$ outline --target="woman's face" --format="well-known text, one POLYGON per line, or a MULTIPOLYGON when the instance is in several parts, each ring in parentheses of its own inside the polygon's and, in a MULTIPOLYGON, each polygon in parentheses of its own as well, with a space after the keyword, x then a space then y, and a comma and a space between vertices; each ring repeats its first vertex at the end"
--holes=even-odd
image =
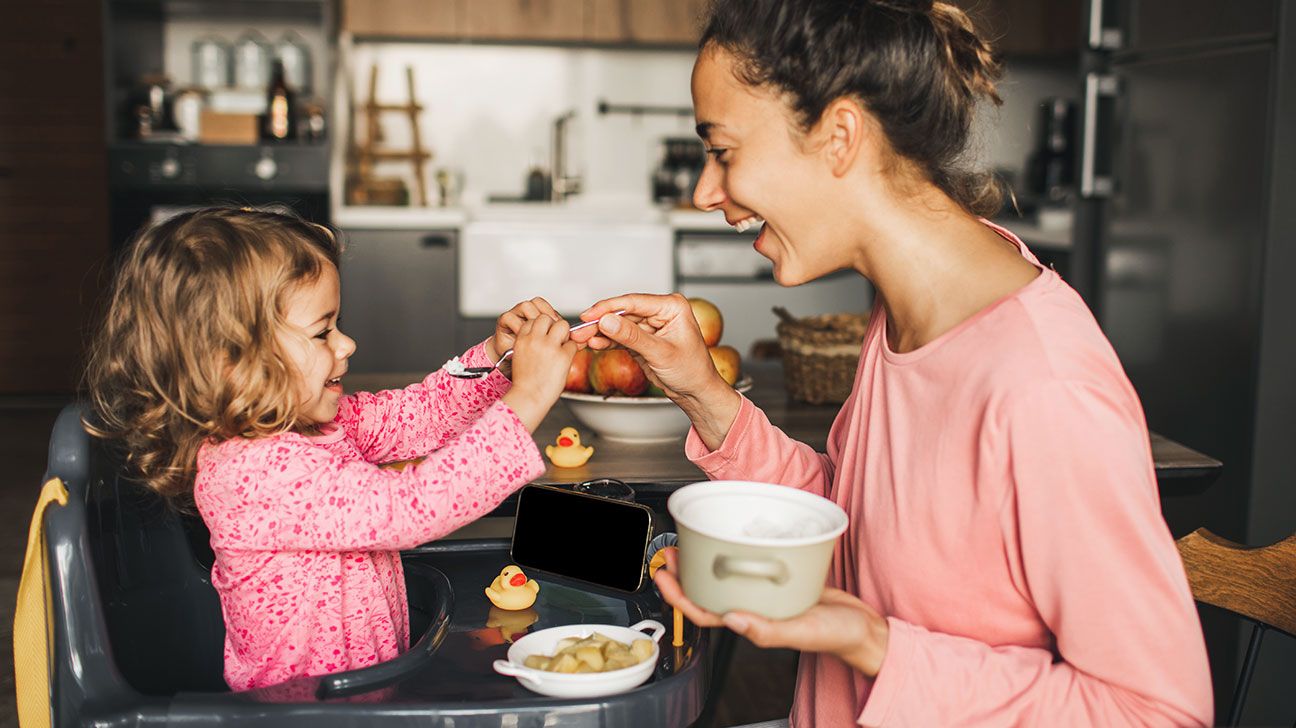
POLYGON ((834 244, 833 212, 824 202, 825 184, 833 177, 821 143, 799 131, 787 104, 770 89, 747 86, 734 75, 734 55, 710 45, 700 52, 692 74, 692 92, 698 130, 709 154, 694 194, 694 205, 703 210, 721 210, 730 224, 740 231, 764 222, 753 248, 773 262, 775 279, 785 287, 803 283, 851 265, 845 246, 834 244))
POLYGON ((339 276, 335 268, 328 264, 317 280, 303 283, 290 292, 285 303, 286 328, 278 333, 279 346, 288 357, 298 377, 297 385, 299 401, 298 422, 306 426, 315 426, 331 422, 337 415, 339 400, 343 392, 341 378, 347 371, 349 358, 355 350, 355 342, 338 329, 340 302, 339 276))

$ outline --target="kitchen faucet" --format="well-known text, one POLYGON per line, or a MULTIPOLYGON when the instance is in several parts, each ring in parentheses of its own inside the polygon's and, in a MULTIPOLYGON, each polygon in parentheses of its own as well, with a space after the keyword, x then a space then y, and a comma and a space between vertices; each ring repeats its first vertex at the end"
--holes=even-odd
POLYGON ((553 129, 551 169, 552 173, 551 190, 551 202, 562 202, 568 195, 580 193, 581 189, 581 179, 579 175, 569 175, 567 170, 566 149, 566 130, 569 122, 576 117, 576 112, 572 110, 555 118, 553 129))

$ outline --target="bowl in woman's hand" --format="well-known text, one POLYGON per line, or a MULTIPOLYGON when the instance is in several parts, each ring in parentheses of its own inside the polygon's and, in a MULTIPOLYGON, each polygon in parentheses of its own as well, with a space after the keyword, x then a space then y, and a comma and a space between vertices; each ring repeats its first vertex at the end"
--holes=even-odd
MULTIPOLYGON (((563 392, 561 396, 576 419, 585 427, 593 431, 602 439, 617 442, 642 444, 668 442, 680 439, 688 433, 691 421, 676 404, 666 397, 605 395, 563 392)), ((752 388, 751 377, 743 377, 734 386, 737 391, 746 392, 752 388)))
POLYGON ((846 511, 826 498, 788 486, 738 481, 716 481, 691 484, 676 491, 668 498, 667 509, 674 520, 678 537, 679 580, 685 596, 703 608, 717 614, 743 609, 775 620, 795 617, 818 602, 823 590, 835 543, 848 526, 846 511))

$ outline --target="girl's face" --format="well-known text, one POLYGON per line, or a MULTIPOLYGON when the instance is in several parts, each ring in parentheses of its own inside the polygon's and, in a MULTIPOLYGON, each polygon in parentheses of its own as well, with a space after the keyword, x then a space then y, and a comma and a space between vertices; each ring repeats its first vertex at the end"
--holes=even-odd
POLYGON ((764 222, 753 248, 774 263, 774 278, 784 286, 801 284, 852 264, 841 246, 835 246, 832 213, 823 202, 825 175, 831 177, 820 143, 798 131, 788 105, 771 90, 747 86, 734 75, 734 55, 723 49, 708 45, 699 55, 692 74, 692 92, 698 129, 709 155, 695 190, 694 203, 701 210, 722 210, 728 222, 740 230, 764 222))
POLYGON ((301 283, 287 297, 285 315, 287 326, 277 336, 280 347, 287 355, 298 377, 297 386, 299 400, 298 423, 304 426, 315 426, 331 422, 337 415, 339 399, 343 391, 340 379, 347 371, 349 357, 355 352, 355 342, 338 329, 340 306, 340 286, 338 273, 333 266, 327 264, 317 281, 301 283))

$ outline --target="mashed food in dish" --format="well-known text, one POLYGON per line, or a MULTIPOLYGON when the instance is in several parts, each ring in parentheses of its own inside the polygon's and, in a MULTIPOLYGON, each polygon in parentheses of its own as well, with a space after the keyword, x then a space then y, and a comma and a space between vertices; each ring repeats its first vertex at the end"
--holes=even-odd
POLYGON ((552 656, 530 655, 523 661, 526 667, 552 672, 567 673, 591 673, 606 672, 631 667, 651 657, 653 650, 653 641, 639 638, 629 645, 599 634, 595 633, 587 638, 569 637, 559 641, 556 646, 557 650, 552 656))

